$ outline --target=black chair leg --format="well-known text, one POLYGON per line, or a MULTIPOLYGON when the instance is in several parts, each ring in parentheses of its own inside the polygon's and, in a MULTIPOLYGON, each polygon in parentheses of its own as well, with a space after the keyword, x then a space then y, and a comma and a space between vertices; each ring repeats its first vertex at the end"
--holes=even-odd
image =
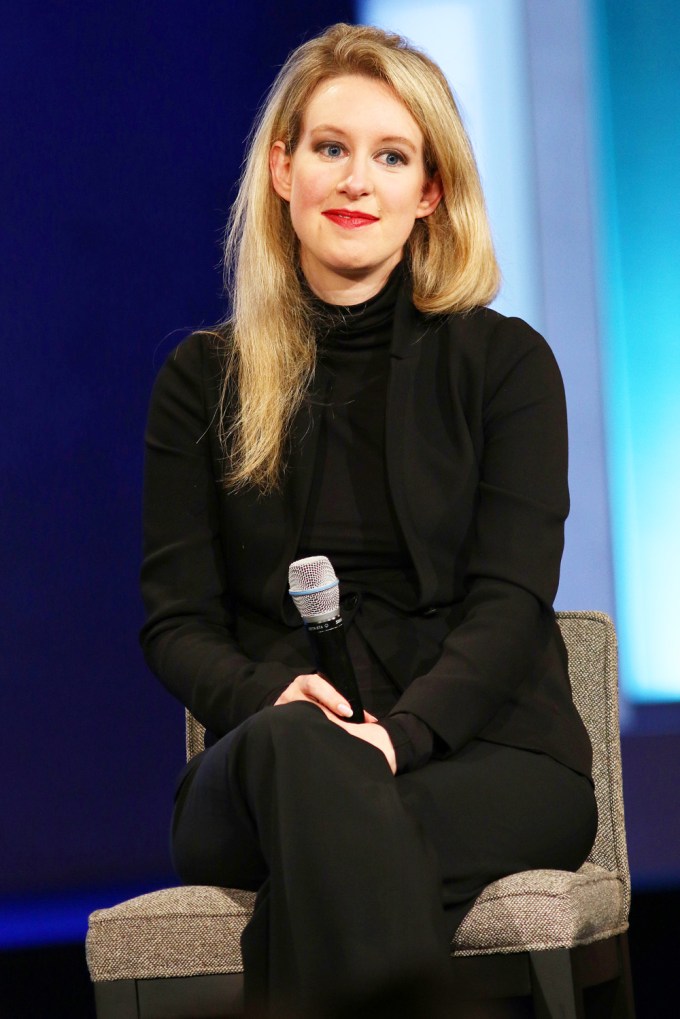
POLYGON ((94 982, 94 989, 97 1019, 140 1019, 136 980, 117 980, 113 981, 94 982))
POLYGON ((635 1010, 629 950, 627 934, 625 933, 618 936, 617 941, 617 946, 619 962, 619 976, 616 982, 612 1012, 612 1019, 635 1019, 635 1010))
POLYGON ((536 1019, 584 1019, 583 997, 580 988, 576 987, 572 968, 570 951, 565 949, 529 952, 534 1007, 536 1019))
POLYGON ((94 984, 97 1019, 232 1019, 243 1015, 243 973, 204 975, 191 977, 138 979, 98 982, 94 984))

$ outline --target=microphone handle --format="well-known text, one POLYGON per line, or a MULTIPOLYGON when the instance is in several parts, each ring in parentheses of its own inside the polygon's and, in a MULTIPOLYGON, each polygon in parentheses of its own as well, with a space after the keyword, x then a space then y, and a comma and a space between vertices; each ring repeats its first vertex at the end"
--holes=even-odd
POLYGON ((322 675, 331 683, 336 690, 346 698, 353 711, 350 722, 364 723, 364 715, 362 703, 353 667, 347 649, 341 616, 337 616, 327 621, 315 623, 305 623, 311 644, 317 670, 322 675))

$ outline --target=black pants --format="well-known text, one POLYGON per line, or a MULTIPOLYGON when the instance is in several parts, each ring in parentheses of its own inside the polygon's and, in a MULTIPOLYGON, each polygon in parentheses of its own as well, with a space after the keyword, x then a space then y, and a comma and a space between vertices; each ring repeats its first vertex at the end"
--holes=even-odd
POLYGON ((185 883, 213 884, 258 890, 255 913, 243 936, 246 1001, 269 996, 274 1001, 314 1002, 350 991, 357 995, 405 975, 444 972, 451 935, 479 892, 492 880, 517 871, 536 868, 578 869, 590 850, 596 830, 596 806, 590 781, 544 755, 476 740, 448 760, 434 760, 416 772, 393 777, 382 753, 334 725, 312 704, 297 702, 262 710, 204 753, 197 768, 180 792, 173 822, 173 855, 178 874, 185 883))

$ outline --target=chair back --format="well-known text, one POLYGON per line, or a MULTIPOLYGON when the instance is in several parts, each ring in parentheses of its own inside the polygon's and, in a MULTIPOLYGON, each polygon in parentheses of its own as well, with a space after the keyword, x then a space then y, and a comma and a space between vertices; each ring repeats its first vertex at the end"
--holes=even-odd
POLYGON ((593 776, 598 809, 598 831, 588 861, 617 874, 624 884, 626 899, 626 916, 630 903, 630 881, 624 819, 618 701, 617 643, 613 621, 603 613, 592 611, 563 611, 556 614, 568 654, 570 679, 573 699, 589 734, 593 749, 593 776))
POLYGON ((198 753, 204 749, 204 743, 205 727, 197 721, 188 709, 185 709, 185 738, 187 762, 198 753))

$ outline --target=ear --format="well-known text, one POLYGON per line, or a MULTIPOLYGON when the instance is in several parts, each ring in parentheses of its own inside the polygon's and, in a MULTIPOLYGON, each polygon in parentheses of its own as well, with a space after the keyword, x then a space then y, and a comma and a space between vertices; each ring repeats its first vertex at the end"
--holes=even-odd
POLYGON ((443 196, 443 187, 439 173, 435 172, 433 176, 426 181, 422 192, 422 196, 416 214, 416 218, 423 218, 429 216, 438 206, 443 196))
POLYGON ((274 142, 270 151, 269 163, 272 185, 277 194, 286 201, 290 201, 292 168, 292 159, 283 141, 279 140, 274 142))

